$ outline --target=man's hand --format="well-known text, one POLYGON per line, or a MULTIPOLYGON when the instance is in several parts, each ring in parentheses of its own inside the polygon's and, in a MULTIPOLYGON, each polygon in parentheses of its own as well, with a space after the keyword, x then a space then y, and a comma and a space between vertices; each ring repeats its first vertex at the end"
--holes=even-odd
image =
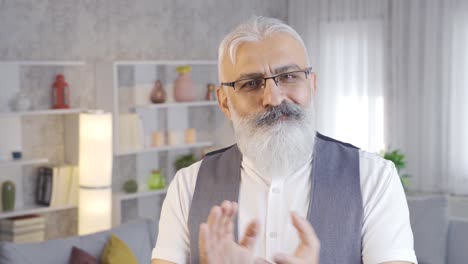
MULTIPOLYGON (((274 262, 278 264, 319 264, 320 243, 318 238, 311 224, 305 219, 294 213, 291 214, 293 224, 297 231, 300 239, 300 243, 295 252, 293 256, 285 254, 276 254, 274 257, 274 262)), ((256 260, 255 264, 266 264, 270 262, 264 260, 256 260)))
POLYGON ((237 213, 238 205, 234 202, 224 201, 221 206, 216 206, 211 209, 207 222, 200 225, 199 241, 200 259, 202 264, 224 264, 251 263, 253 259, 253 252, 255 243, 257 239, 259 225, 256 220, 252 221, 248 226, 243 238, 238 245, 234 240, 234 218, 237 213))

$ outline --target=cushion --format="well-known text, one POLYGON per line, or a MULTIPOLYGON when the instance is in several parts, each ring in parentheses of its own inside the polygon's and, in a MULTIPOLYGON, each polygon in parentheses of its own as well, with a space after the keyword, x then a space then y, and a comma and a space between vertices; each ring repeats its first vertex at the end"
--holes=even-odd
POLYGON ((127 244, 137 258, 140 263, 147 263, 151 256, 151 252, 154 245, 151 240, 150 232, 150 225, 155 222, 145 219, 135 221, 124 224, 109 231, 105 231, 89 235, 63 239, 51 240, 38 243, 16 244, 8 242, 0 242, 0 263, 17 264, 35 264, 39 263, 56 264, 61 264, 68 263, 73 246, 75 246, 85 251, 90 255, 98 259, 100 256, 112 232, 127 244))
POLYGON ((419 264, 430 264, 445 263, 446 249, 446 240, 448 229, 448 197, 444 196, 433 196, 422 196, 408 197, 408 203, 410 214, 410 220, 414 238, 414 248, 419 264))
POLYGON ((116 236, 112 234, 101 256, 101 264, 138 264, 138 260, 132 252, 130 248, 120 239, 116 236))
POLYGON ((90 255, 86 252, 76 247, 73 247, 69 262, 69 264, 98 264, 98 260, 94 257, 90 255))

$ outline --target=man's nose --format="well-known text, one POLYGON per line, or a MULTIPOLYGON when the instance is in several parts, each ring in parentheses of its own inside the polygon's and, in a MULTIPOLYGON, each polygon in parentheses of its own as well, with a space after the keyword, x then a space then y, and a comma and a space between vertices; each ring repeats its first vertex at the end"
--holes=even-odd
POLYGON ((277 85, 273 79, 267 79, 265 83, 265 85, 263 93, 263 98, 262 102, 264 107, 275 106, 280 105, 286 98, 284 97, 286 97, 282 90, 277 85))

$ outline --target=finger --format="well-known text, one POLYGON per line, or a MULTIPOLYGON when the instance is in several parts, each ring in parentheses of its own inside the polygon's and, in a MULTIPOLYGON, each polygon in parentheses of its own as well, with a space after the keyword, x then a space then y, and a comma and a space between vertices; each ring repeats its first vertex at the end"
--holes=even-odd
POLYGON ((220 238, 219 233, 220 232, 219 229, 220 224, 219 223, 222 216, 221 208, 218 206, 214 206, 211 210, 208 219, 208 228, 210 232, 210 235, 211 237, 219 239, 220 238))
POLYGON ((210 252, 210 238, 208 225, 206 223, 202 223, 200 226, 199 233, 199 251, 200 257, 202 260, 206 260, 207 258, 207 253, 210 252))
POLYGON ((215 206, 211 208, 210 213, 208 217, 208 223, 207 221, 208 226, 210 229, 214 228, 217 223, 219 219, 221 214, 221 210, 219 206, 215 206))
POLYGON ((232 208, 232 203, 228 201, 224 201, 221 206, 222 212, 222 214, 219 225, 219 235, 222 236, 232 236, 232 230, 231 232, 232 226, 231 222, 232 208))
POLYGON ((293 256, 284 254, 276 254, 273 259, 275 263, 280 264, 298 264, 303 263, 303 260, 293 256))
POLYGON ((238 203, 236 202, 232 202, 232 211, 231 218, 233 218, 234 219, 238 211, 238 203))
POLYGON ((319 240, 311 224, 304 218, 298 215, 298 214, 294 212, 290 215, 292 215, 292 222, 297 231, 301 241, 304 245, 310 247, 314 247, 314 248, 319 246, 319 240))
POLYGON ((246 229, 244 236, 240 242, 240 245, 250 250, 253 250, 258 237, 259 229, 260 224, 259 226, 258 220, 255 220, 251 221, 246 229))

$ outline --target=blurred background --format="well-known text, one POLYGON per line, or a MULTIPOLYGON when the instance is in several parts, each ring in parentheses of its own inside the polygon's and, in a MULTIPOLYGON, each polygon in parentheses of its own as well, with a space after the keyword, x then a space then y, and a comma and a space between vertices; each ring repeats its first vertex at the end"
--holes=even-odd
MULTIPOLYGON (((468 0, 306 0, 200 1, 22 0, 0 0, 0 182, 1 186, 0 239, 19 243, 49 240, 87 234, 147 218, 157 221, 166 190, 176 171, 198 160, 208 151, 232 144, 234 140, 230 125, 217 108, 212 87, 217 85, 217 50, 219 42, 232 27, 254 15, 279 18, 297 30, 306 43, 313 71, 317 73, 318 87, 316 100, 318 131, 394 161, 407 194, 419 263, 468 263, 468 67, 468 0), (14 230, 15 222, 24 229, 14 230)), ((154 236, 147 247, 154 246, 154 236)))

